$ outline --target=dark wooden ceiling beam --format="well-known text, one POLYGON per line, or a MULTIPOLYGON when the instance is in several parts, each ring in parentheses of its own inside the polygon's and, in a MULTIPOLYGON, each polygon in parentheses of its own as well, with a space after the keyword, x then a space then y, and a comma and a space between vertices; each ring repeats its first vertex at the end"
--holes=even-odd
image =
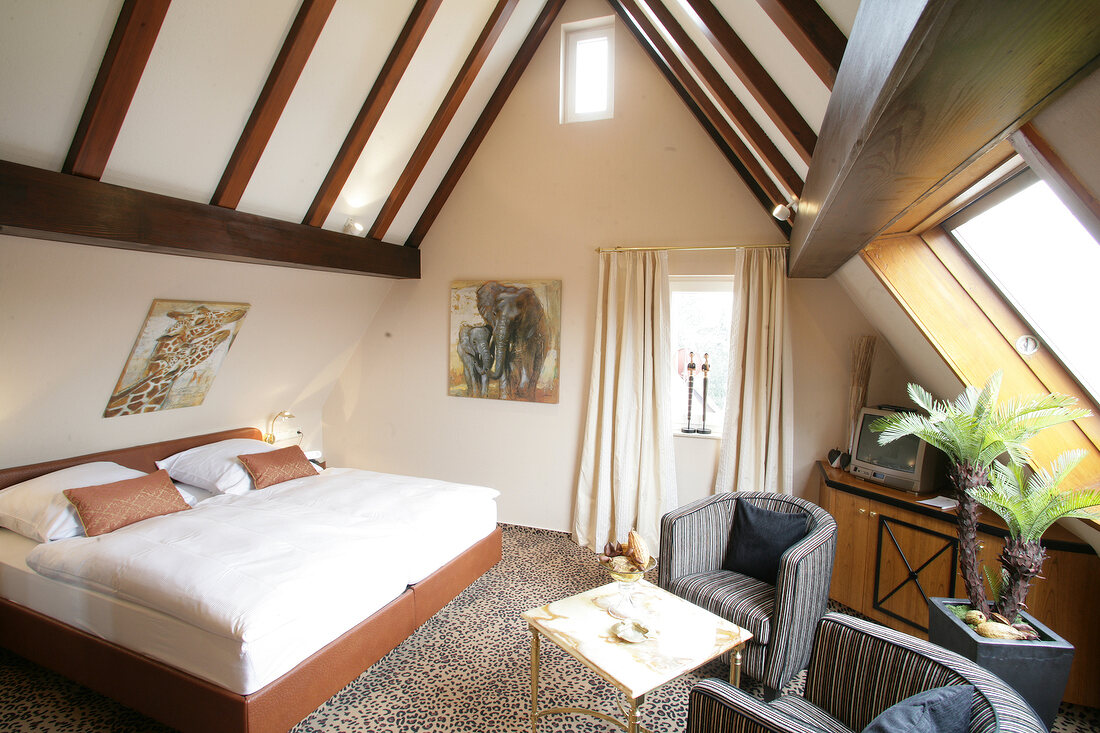
POLYGON ((125 0, 63 166, 63 172, 98 180, 102 176, 170 4, 170 0, 125 0))
MULTIPOLYGON (((747 173, 746 183, 764 194, 761 202, 769 212, 776 205, 787 201, 788 195, 782 191, 770 177, 742 139, 736 133, 687 68, 667 43, 634 0, 609 0, 611 5, 660 69, 668 71, 667 77, 675 90, 681 90, 723 139, 723 151, 730 151, 739 164, 734 167, 740 172, 747 173)), ((801 190, 801 181, 792 171, 791 189, 801 190)), ((781 158, 776 148, 768 141, 775 155, 781 158)))
POLYGON ((379 74, 331 167, 308 210, 302 223, 317 227, 323 226, 366 145, 388 103, 413 57, 440 5, 443 0, 417 0, 407 20, 379 74))
POLYGON ((990 4, 983 0, 863 0, 829 106, 794 225, 789 264, 792 277, 827 277, 866 244, 1033 116, 1042 106, 1100 64, 1100 27, 1091 4, 1068 0, 990 4))
POLYGON ((420 278, 420 256, 417 250, 201 203, 155 194, 0 160, 0 233, 27 237, 152 252, 300 268, 404 278, 420 278))
MULTIPOLYGON (((734 73, 802 159, 809 164, 818 136, 710 0, 686 0, 693 12, 697 26, 729 65, 734 73)), ((672 33, 672 26, 680 27, 672 15, 660 0, 646 0, 661 24, 672 33)), ((687 53, 687 46, 694 48, 694 43, 680 30, 686 42, 675 41, 687 53)))
POLYGON ((518 0, 499 0, 489 17, 482 31, 437 110, 433 118, 368 232, 369 236, 382 239, 411 191, 484 64, 517 5, 518 0))
POLYGON ((211 204, 231 208, 237 207, 296 84, 337 0, 303 0, 296 17, 288 33, 234 151, 212 198, 211 204))
POLYGON ((815 0, 757 0, 758 4, 767 14, 825 85, 832 91, 847 43, 847 38, 815 0))
POLYGON ((405 245, 412 248, 418 248, 451 194, 536 51, 551 27, 566 0, 548 0, 526 37, 462 146, 406 241, 405 245))

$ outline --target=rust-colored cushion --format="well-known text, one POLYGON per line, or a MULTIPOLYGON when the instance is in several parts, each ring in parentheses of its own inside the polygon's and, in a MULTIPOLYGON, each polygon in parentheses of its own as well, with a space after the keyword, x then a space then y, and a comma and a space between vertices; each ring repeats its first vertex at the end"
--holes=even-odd
POLYGON ((66 496, 75 508, 87 536, 101 535, 141 520, 185 510, 190 508, 171 481, 167 471, 162 469, 148 475, 104 484, 64 490, 66 496))
POLYGON ((260 453, 240 455, 238 457, 253 479, 256 490, 293 479, 317 475, 317 468, 307 459, 299 446, 295 445, 284 448, 260 453))

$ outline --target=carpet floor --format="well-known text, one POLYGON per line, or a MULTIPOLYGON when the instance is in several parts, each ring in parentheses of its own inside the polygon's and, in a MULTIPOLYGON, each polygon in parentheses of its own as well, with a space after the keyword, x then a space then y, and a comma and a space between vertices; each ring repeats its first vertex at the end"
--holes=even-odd
MULTIPOLYGON (((504 524, 504 559, 405 641, 296 726, 293 733, 522 732, 530 730, 530 635, 519 613, 609 581, 589 551, 580 549, 563 533, 504 524)), ((150 733, 168 730, 155 722, 6 651, 0 650, 0 731, 150 733)), ((540 705, 561 706, 587 707, 617 715, 618 695, 610 686, 550 642, 541 645, 540 705)), ((728 666, 715 661, 647 695, 642 722, 653 731, 671 732, 685 729, 688 688, 704 677, 728 677, 728 666)), ((597 719, 576 715, 554 715, 540 720, 539 731, 551 732, 604 733, 618 729, 597 719)), ((1100 732, 1100 711, 1066 704, 1052 730, 1061 733, 1100 732)), ((801 689, 801 676, 790 684, 788 691, 801 689)), ((763 693, 749 681, 743 684, 749 692, 763 693)))

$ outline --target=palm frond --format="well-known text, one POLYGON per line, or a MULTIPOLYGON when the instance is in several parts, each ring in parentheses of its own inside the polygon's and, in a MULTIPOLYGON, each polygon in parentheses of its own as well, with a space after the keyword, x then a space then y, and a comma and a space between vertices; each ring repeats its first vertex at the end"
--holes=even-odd
POLYGON ((1049 468, 1042 468, 1025 481, 1022 466, 1018 464, 1005 465, 995 461, 990 472, 991 486, 978 488, 970 492, 976 500, 1000 516, 1008 527, 1011 536, 1030 541, 1038 541, 1049 527, 1060 518, 1089 516, 1088 510, 1100 505, 1100 488, 1064 492, 1059 487, 1063 480, 1072 472, 1085 456, 1085 450, 1072 450, 1059 455, 1049 468))
POLYGON ((1002 568, 997 572, 991 570, 989 566, 983 565, 982 571, 990 590, 990 597, 994 604, 998 603, 1001 597, 1006 581, 1006 571, 1002 568))
POLYGON ((888 417, 880 418, 870 425, 870 429, 875 432, 879 432, 878 443, 884 445, 900 438, 908 436, 915 436, 946 453, 953 460, 957 460, 957 449, 946 437, 941 427, 929 418, 915 413, 896 413, 888 417))
POLYGON ((1013 535, 1018 537, 1027 515, 1022 487, 1023 478, 1019 466, 1015 464, 1006 465, 995 461, 989 474, 990 485, 971 489, 967 492, 977 501, 991 510, 1003 519, 1013 535))
POLYGON ((907 389, 909 396, 912 401, 931 415, 946 412, 946 405, 933 397, 929 392, 919 385, 914 383, 909 383, 907 389))

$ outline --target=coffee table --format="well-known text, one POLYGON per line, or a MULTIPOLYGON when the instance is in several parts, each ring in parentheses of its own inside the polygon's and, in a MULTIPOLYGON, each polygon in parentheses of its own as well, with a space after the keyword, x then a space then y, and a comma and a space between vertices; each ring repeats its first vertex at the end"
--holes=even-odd
POLYGON ((531 662, 531 731, 537 731, 538 720, 548 714, 577 713, 595 716, 632 733, 646 730, 639 725, 639 708, 649 692, 732 649, 730 682, 737 686, 740 680, 741 650, 753 634, 642 579, 633 585, 633 603, 640 609, 639 620, 651 630, 645 640, 633 643, 620 639, 612 630, 620 621, 605 610, 609 599, 619 594, 617 584, 611 583, 522 613, 532 633, 531 662), (622 707, 626 722, 601 712, 584 708, 560 707, 538 710, 538 692, 540 636, 548 639, 621 691, 627 701, 622 707))

